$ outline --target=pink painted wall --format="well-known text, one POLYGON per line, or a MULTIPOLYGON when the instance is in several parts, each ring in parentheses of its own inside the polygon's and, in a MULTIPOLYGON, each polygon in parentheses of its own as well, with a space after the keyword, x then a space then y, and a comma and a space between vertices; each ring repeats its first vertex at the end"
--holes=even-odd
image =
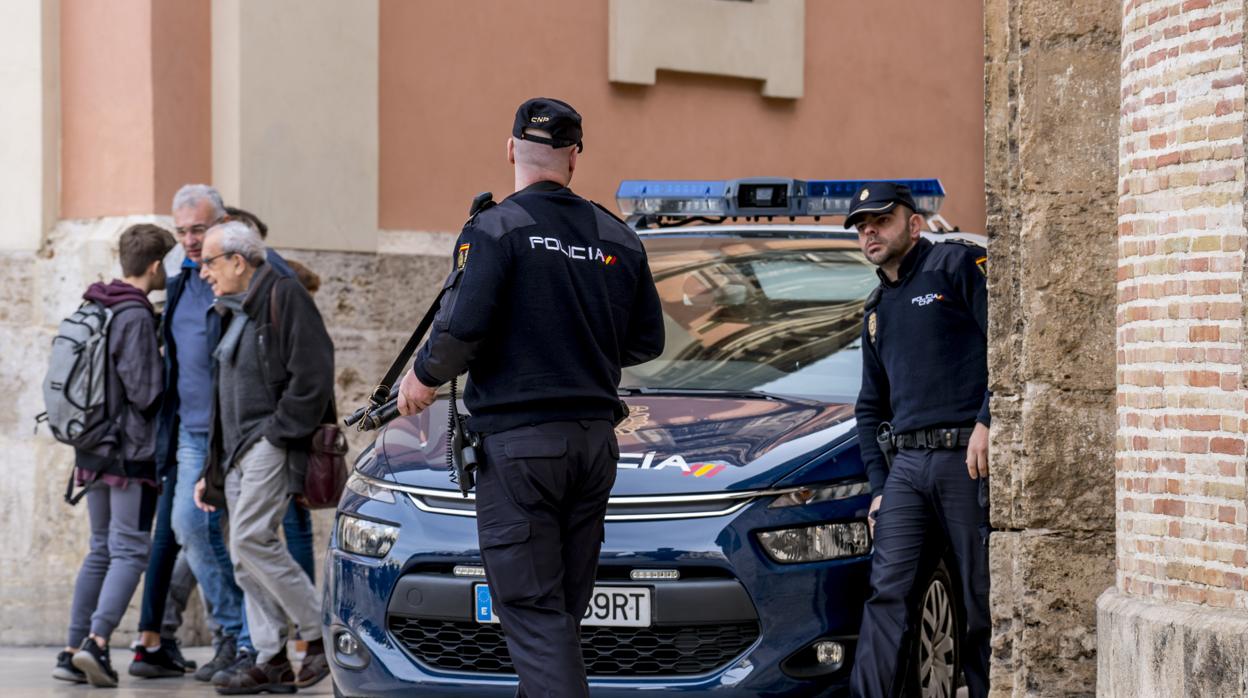
POLYGON ((441 3, 381 0, 380 217, 383 229, 456 230, 462 225, 471 196, 489 189, 499 198, 512 190, 504 146, 517 104, 532 96, 554 96, 570 102, 585 116, 585 149, 572 188, 613 208, 615 187, 624 178, 728 178, 744 176, 791 176, 810 179, 939 176, 951 194, 943 213, 966 230, 984 230, 983 133, 983 34, 980 2, 807 2, 805 96, 797 100, 766 99, 755 81, 661 72, 655 87, 610 84, 607 78, 607 0, 552 0, 519 8, 506 0, 441 3))
POLYGON ((211 177, 211 105, 210 0, 61 0, 62 179, 61 216, 68 219, 158 212, 167 213, 172 193, 186 181, 208 181, 211 177))
POLYGON ((153 95, 151 79, 151 0, 62 0, 61 21, 62 168, 61 217, 78 218, 152 212, 154 186, 153 95))

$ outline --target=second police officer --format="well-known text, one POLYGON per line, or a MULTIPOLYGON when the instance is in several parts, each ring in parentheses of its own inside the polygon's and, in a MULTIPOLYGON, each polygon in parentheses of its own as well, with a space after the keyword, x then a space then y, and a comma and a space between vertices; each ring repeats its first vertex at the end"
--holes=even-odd
POLYGON ((990 629, 988 557, 989 518, 986 504, 987 452, 990 419, 988 406, 986 253, 983 248, 954 241, 934 244, 919 235, 926 223, 906 185, 882 182, 865 184, 854 197, 845 225, 857 229, 861 250, 876 267, 881 284, 866 303, 862 338, 863 378, 856 409, 859 440, 873 495, 870 511, 874 537, 870 598, 865 606, 852 678, 854 695, 873 698, 900 694, 915 620, 908 609, 929 557, 947 542, 955 560, 967 617, 961 655, 970 696, 987 696, 990 629), (891 423, 896 454, 890 470, 875 437, 880 423, 891 423))
POLYGON ((400 385, 399 413, 416 414, 434 402, 435 389, 467 369, 469 380, 464 397, 471 431, 484 435, 484 461, 478 472, 476 502, 479 540, 495 611, 500 619, 520 682, 517 696, 588 696, 588 688, 579 639, 580 622, 592 595, 608 496, 613 484, 619 452, 613 426, 624 414, 617 390, 622 368, 647 361, 662 353, 664 338, 660 303, 638 234, 605 210, 568 189, 582 146, 581 116, 565 102, 538 97, 519 106, 507 148, 508 161, 515 166, 515 192, 496 206, 478 208, 457 239, 447 291, 429 337, 400 385))

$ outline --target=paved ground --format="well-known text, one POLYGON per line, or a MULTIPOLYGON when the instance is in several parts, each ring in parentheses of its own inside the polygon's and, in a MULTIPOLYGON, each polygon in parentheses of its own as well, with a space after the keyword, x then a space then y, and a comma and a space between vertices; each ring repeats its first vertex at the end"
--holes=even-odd
MULTIPOLYGON (((67 683, 52 679, 50 675, 59 648, 0 647, 0 696, 7 698, 30 698, 47 696, 57 698, 67 696, 81 698, 120 698, 166 696, 217 696, 210 685, 196 681, 191 677, 167 679, 136 679, 125 674, 130 655, 122 648, 113 648, 114 662, 121 676, 119 689, 92 689, 88 686, 67 683)), ((316 686, 309 689, 300 690, 297 695, 329 696, 333 694, 330 680, 326 679, 316 686)), ((211 659, 211 649, 206 647, 185 649, 187 658, 203 663, 211 659)))
MULTIPOLYGON (((50 675, 58 648, 0 647, 0 694, 3 698, 66 697, 89 698, 121 698, 167 696, 217 696, 210 685, 196 681, 189 676, 183 679, 137 679, 124 674, 130 658, 127 652, 114 650, 114 658, 121 677, 118 689, 92 689, 88 686, 71 684, 52 679, 50 675)), ((333 696, 330 680, 326 679, 313 688, 300 690, 297 695, 333 696)), ((210 647, 186 648, 184 655, 201 663, 211 660, 210 647)), ((966 688, 961 688, 957 694, 958 698, 967 698, 966 688)))

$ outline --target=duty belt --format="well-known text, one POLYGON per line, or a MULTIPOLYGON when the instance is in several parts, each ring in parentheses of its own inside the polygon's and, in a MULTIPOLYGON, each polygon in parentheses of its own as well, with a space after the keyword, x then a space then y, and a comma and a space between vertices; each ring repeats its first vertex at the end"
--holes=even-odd
POLYGON ((894 445, 898 448, 941 449, 952 449, 963 448, 968 445, 973 429, 964 427, 954 427, 952 428, 935 428, 919 430, 896 435, 893 439, 894 445))

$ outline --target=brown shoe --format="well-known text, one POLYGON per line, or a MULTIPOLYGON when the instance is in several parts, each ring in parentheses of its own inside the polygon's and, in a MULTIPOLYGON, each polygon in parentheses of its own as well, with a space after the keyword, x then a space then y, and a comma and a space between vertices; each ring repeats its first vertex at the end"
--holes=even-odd
POLYGON ((265 692, 276 693, 293 693, 297 692, 296 679, 292 665, 282 654, 266 663, 253 665, 250 669, 230 675, 226 681, 215 686, 218 693, 225 695, 235 695, 258 694, 265 692))
POLYGON ((310 651, 301 662, 301 667, 295 682, 296 686, 304 688, 314 685, 330 675, 330 669, 326 655, 323 650, 319 652, 310 651))

